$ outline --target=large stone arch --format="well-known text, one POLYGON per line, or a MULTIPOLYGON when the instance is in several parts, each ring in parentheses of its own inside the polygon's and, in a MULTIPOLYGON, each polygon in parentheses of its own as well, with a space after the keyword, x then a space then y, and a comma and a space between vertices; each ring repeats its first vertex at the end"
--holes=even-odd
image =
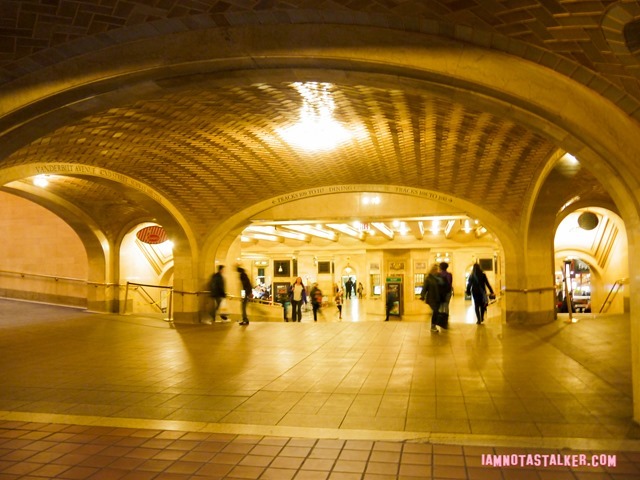
MULTIPOLYGON (((259 216, 283 205, 294 205, 298 202, 313 199, 339 204, 333 197, 347 193, 374 193, 408 197, 424 201, 424 205, 429 205, 431 214, 464 213, 474 218, 478 218, 496 238, 502 252, 502 257, 505 263, 505 283, 513 282, 522 275, 520 242, 518 232, 491 212, 465 200, 433 191, 396 185, 372 184, 355 184, 325 186, 293 192, 271 198, 250 206, 229 218, 212 231, 203 244, 199 283, 204 284, 211 273, 214 264, 228 264, 236 261, 239 247, 237 239, 244 228, 249 225, 252 217, 259 216)), ((511 297, 505 297, 505 312, 513 310, 511 297)), ((390 215, 398 213, 394 211, 390 215)))
POLYGON ((141 39, 131 42, 125 50, 111 46, 83 57, 74 57, 53 67, 34 72, 4 89, 3 103, 6 109, 0 125, 5 127, 1 141, 8 151, 18 147, 12 134, 28 126, 44 128, 71 115, 101 107, 100 93, 111 92, 125 96, 141 90, 159 88, 152 80, 160 78, 178 78, 196 72, 200 75, 280 68, 315 68, 354 72, 367 72, 392 76, 402 85, 405 79, 428 80, 431 84, 456 89, 453 94, 469 91, 488 99, 494 113, 507 115, 524 122, 527 127, 545 133, 564 149, 585 160, 610 191, 628 225, 638 226, 638 183, 640 168, 631 160, 638 157, 638 149, 631 139, 636 137, 638 125, 612 103, 572 80, 535 64, 492 50, 420 33, 362 26, 345 31, 336 25, 268 25, 180 32, 165 38, 141 39), (362 38, 377 39, 375 49, 363 48, 362 38), (110 65, 117 54, 118 62, 106 76, 101 65, 110 65), (161 43, 163 56, 153 55, 161 43), (40 107, 37 119, 31 112, 40 107), (606 128, 602 126, 601 118, 607 118, 606 128), (60 79, 58 83, 43 80, 60 79))
MULTIPOLYGON (((89 264, 89 273, 88 304, 90 309, 101 311, 118 311, 117 298, 117 290, 111 287, 118 281, 118 258, 119 245, 127 227, 115 238, 108 238, 90 216, 69 202, 54 195, 21 184, 17 186, 4 188, 46 208, 64 220, 77 233, 87 252, 89 264)), ((180 272, 180 276, 175 277, 178 284, 175 288, 192 290, 193 269, 199 255, 199 247, 189 225, 178 210, 165 198, 152 188, 132 178, 111 170, 87 165, 66 163, 46 164, 33 163, 16 167, 0 169, 0 185, 6 185, 17 180, 38 175, 44 172, 61 176, 78 174, 104 179, 135 190, 146 197, 146 202, 153 207, 158 219, 174 240, 174 257, 176 261, 176 272, 180 272)))
POLYGON ((453 94, 470 91, 489 99, 494 113, 507 115, 524 122, 527 127, 546 134, 564 149, 584 159, 612 193, 628 225, 638 225, 638 182, 640 171, 636 162, 630 161, 639 155, 635 143, 627 140, 636 137, 638 125, 612 103, 572 80, 529 62, 502 53, 420 33, 361 26, 345 31, 333 25, 265 25, 180 32, 168 38, 141 39, 130 43, 127 50, 109 46, 84 58, 73 58, 54 67, 35 72, 5 88, 6 112, 0 124, 12 126, 3 136, 8 151, 12 151, 12 133, 24 126, 45 128, 60 115, 72 115, 101 106, 100 93, 115 91, 118 95, 130 95, 132 91, 159 88, 149 79, 178 78, 192 73, 207 74, 252 71, 285 67, 333 69, 354 72, 362 71, 393 76, 402 85, 405 78, 427 80, 433 85, 456 89, 453 94), (376 49, 362 48, 362 38, 385 39, 376 43, 376 49), (108 75, 96 65, 110 64, 116 54, 119 62, 108 75), (29 114, 39 103, 41 109, 36 120, 29 114), (158 50, 158 42, 164 46, 162 57, 151 55, 158 50), (42 82, 45 75, 47 79, 60 78, 59 84, 42 82), (602 125, 601 118, 608 118, 606 129, 602 125))

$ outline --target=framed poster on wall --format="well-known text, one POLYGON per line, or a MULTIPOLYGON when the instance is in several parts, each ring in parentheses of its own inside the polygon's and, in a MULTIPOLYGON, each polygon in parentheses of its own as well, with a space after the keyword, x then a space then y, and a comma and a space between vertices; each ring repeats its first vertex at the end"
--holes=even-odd
POLYGON ((493 259, 491 258, 482 258, 478 260, 478 262, 482 270, 486 272, 489 271, 493 271, 494 269, 493 259))

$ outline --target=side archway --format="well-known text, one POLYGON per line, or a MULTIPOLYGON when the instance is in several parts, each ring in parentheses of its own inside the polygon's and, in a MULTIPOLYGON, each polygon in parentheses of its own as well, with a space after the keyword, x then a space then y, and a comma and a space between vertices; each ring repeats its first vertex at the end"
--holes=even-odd
POLYGON ((0 170, 0 184, 4 190, 13 192, 45 207, 61 218, 75 230, 86 247, 89 267, 87 296, 89 309, 100 311, 119 311, 119 254, 118 247, 129 225, 119 224, 113 214, 107 210, 103 211, 101 199, 92 202, 74 202, 78 195, 83 196, 88 192, 78 187, 95 184, 98 197, 105 192, 112 192, 112 196, 129 198, 131 204, 136 205, 128 217, 132 225, 145 221, 155 221, 166 228, 175 244, 176 270, 178 289, 193 290, 193 267, 198 258, 199 248, 190 227, 177 208, 150 187, 131 178, 110 170, 83 165, 59 163, 55 164, 33 164, 7 168, 0 170), (59 184, 52 183, 53 191, 35 188, 26 180, 44 173, 59 179, 59 184))

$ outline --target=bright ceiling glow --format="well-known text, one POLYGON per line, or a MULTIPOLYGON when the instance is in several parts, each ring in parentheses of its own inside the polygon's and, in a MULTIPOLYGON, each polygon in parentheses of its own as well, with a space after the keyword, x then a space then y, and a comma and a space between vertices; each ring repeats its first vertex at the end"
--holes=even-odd
POLYGON ((574 156, 568 153, 565 153, 563 157, 568 163, 574 164, 578 164, 580 163, 578 159, 574 156))
POLYGON ((349 237, 358 239, 364 242, 370 237, 386 237, 389 241, 400 236, 405 237, 412 235, 415 241, 422 241, 424 234, 428 232, 436 236, 444 233, 446 239, 453 239, 458 232, 468 234, 475 231, 480 236, 487 233, 487 229, 481 226, 479 222, 464 215, 453 214, 435 216, 396 218, 371 218, 367 221, 350 219, 344 223, 335 220, 331 221, 313 219, 296 221, 292 220, 269 221, 264 219, 258 220, 253 224, 246 227, 242 234, 242 241, 246 242, 251 240, 268 239, 273 241, 274 237, 278 237, 281 244, 287 239, 309 242, 315 237, 337 242, 342 238, 349 237))
POLYGON ((173 254, 174 243, 172 241, 168 240, 166 241, 161 243, 157 245, 157 247, 163 255, 167 256, 173 254))
POLYGON ((580 200, 580 196, 576 196, 572 198, 561 207, 560 210, 561 211, 565 210, 567 208, 574 203, 575 203, 580 200))
POLYGON ((373 205, 379 205, 380 203, 380 198, 379 196, 375 196, 371 197, 365 196, 362 200, 363 204, 366 205, 372 204, 373 205))
POLYGON ((277 236, 273 235, 258 233, 256 233, 252 236, 256 239, 270 241, 277 241, 279 240, 277 236))
POLYGON ((41 175, 36 175, 33 180, 33 184, 38 187, 44 188, 49 185, 48 176, 43 174, 41 175))
POLYGON ((333 113, 335 106, 330 90, 333 84, 327 83, 309 82, 303 83, 297 82, 292 85, 303 98, 303 104, 301 108, 299 122, 295 125, 277 130, 280 136, 290 145, 311 151, 330 150, 353 138, 355 134, 333 118, 333 113))
POLYGON ((306 234, 323 238, 334 241, 336 240, 336 233, 326 231, 321 228, 313 227, 309 225, 289 225, 288 228, 306 234))

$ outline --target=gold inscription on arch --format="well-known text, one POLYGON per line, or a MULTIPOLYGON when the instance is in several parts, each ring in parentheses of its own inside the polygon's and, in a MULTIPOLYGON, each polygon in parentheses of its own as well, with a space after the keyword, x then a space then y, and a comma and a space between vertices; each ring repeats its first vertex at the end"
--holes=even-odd
POLYGON ((112 171, 98 167, 85 165, 69 164, 51 164, 49 165, 38 165, 34 166, 36 174, 67 175, 71 174, 82 175, 88 175, 112 180, 135 189, 147 195, 156 201, 162 203, 162 198, 157 192, 146 185, 128 176, 112 171))
POLYGON ((419 197, 429 200, 450 204, 456 204, 454 197, 433 191, 415 188, 398 186, 370 185, 339 185, 335 186, 318 187, 306 190, 299 191, 277 197, 272 200, 272 204, 277 205, 305 198, 322 195, 353 192, 374 192, 408 195, 419 197))

